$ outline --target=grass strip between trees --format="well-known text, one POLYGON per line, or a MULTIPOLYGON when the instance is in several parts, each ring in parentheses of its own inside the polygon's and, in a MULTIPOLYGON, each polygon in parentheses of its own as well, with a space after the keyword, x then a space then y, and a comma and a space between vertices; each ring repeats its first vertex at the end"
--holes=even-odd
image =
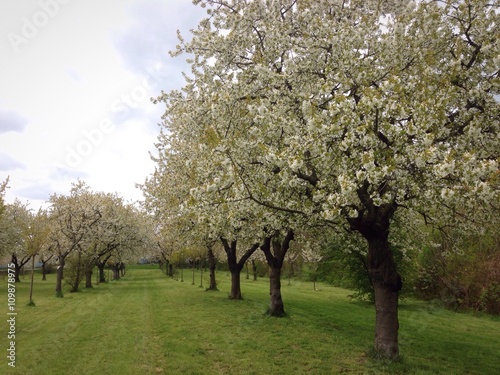
MULTIPOLYGON (((412 301, 402 302, 400 309, 400 336, 401 358, 396 361, 377 360, 370 354, 374 325, 374 307, 366 303, 349 301, 350 291, 321 284, 318 291, 312 291, 312 284, 295 281, 289 286, 283 284, 283 296, 287 318, 274 318, 265 315, 269 297, 268 279, 261 279, 256 282, 242 278, 243 301, 229 300, 230 276, 224 272, 217 273, 220 292, 207 292, 202 288, 166 278, 157 268, 150 265, 130 268, 126 276, 118 281, 98 285, 93 289, 71 294, 66 292, 64 298, 54 298, 55 275, 50 275, 45 283, 36 275, 34 294, 35 307, 25 306, 29 301, 29 283, 27 279, 17 284, 16 369, 10 369, 6 355, 0 364, 0 374, 79 374, 341 374, 489 374, 500 373, 498 358, 500 351, 500 319, 488 316, 479 317, 451 312, 427 303, 412 301)), ((0 307, 7 313, 7 280, 1 280, 0 307)), ((8 324, 4 318, 4 333, 0 339, 1 349, 8 349, 8 324)))

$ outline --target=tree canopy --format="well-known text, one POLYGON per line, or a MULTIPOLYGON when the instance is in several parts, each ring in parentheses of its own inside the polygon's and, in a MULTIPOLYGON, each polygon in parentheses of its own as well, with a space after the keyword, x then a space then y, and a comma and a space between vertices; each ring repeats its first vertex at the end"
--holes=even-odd
MULTIPOLYGON (((498 214, 499 142, 500 114, 499 93, 499 3, 488 0, 365 1, 289 0, 272 1, 196 0, 207 9, 207 16, 193 32, 192 41, 182 39, 173 55, 190 54, 191 71, 182 90, 163 93, 156 101, 165 103, 164 130, 160 138, 157 174, 180 183, 174 190, 162 188, 162 180, 150 181, 150 198, 158 200, 167 195, 180 198, 178 216, 189 212, 206 231, 223 227, 240 231, 248 224, 250 233, 259 234, 254 228, 291 234, 289 230, 318 225, 357 232, 367 241, 369 273, 374 287, 377 314, 375 348, 390 357, 397 355, 397 297, 402 283, 390 248, 396 239, 390 225, 404 209, 419 213, 425 221, 441 227, 458 224, 464 229, 481 229, 481 223, 498 214), (183 177, 189 172, 191 182, 185 183, 183 177), (168 162, 172 157, 183 162, 178 164, 168 162), (227 226, 227 220, 238 221, 237 225, 227 226)), ((165 200, 162 210, 172 206, 176 200, 165 200)))

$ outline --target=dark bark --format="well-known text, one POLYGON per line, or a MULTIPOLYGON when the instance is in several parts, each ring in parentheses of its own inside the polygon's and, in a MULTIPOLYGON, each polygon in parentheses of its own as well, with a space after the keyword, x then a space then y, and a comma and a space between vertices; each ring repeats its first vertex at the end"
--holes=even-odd
POLYGON ((168 271, 167 276, 171 278, 175 277, 174 276, 173 269, 173 264, 171 262, 167 261, 167 267, 168 271))
POLYGON ((227 256, 229 270, 231 274, 231 292, 229 296, 230 299, 242 299, 241 290, 241 283, 240 274, 242 270, 245 263, 248 259, 258 248, 260 244, 255 244, 247 250, 239 260, 237 258, 237 242, 238 241, 234 240, 230 242, 224 238, 220 238, 227 256))
POLYGON ((399 292, 402 286, 401 278, 397 272, 388 241, 369 240, 368 266, 370 277, 374 288, 376 313, 375 334, 374 346, 376 351, 388 358, 393 358, 397 357, 399 352, 398 343, 398 331, 399 327, 398 314, 398 298, 399 292))
POLYGON ((46 259, 41 259, 42 267, 41 266, 42 272, 42 281, 46 281, 47 268, 47 264, 50 259, 52 259, 53 255, 53 254, 46 259))
POLYGON ((17 283, 21 282, 20 277, 21 271, 23 267, 32 257, 33 256, 25 256, 25 257, 21 259, 20 260, 14 252, 11 257, 11 261, 14 265, 15 277, 15 282, 17 283))
POLYGON ((64 255, 60 255, 59 258, 59 266, 57 267, 56 276, 56 296, 59 297, 63 297, 62 288, 62 284, 65 261, 66 256, 64 255))
POLYGON ((17 283, 21 282, 20 278, 21 268, 17 263, 14 263, 15 279, 15 283, 17 283))
POLYGON ((266 237, 262 246, 261 249, 264 253, 268 264, 270 268, 270 303, 268 313, 269 315, 278 317, 285 316, 285 312, 281 294, 281 271, 286 253, 290 247, 290 243, 294 238, 294 233, 292 230, 288 230, 284 238, 281 240, 278 233, 273 236, 266 237))
POLYGON ((215 273, 217 260, 216 259, 215 254, 214 254, 211 246, 208 246, 207 255, 208 253, 208 263, 210 279, 210 283, 208 288, 206 289, 209 290, 215 291, 219 289, 217 289, 216 277, 215 273))
POLYGON ((72 287, 69 293, 73 293, 78 291, 79 289, 79 285, 81 281, 82 275, 82 268, 81 253, 79 250, 78 255, 78 260, 76 264, 76 269, 75 278, 74 278, 72 287))
POLYGON ((106 265, 108 261, 111 257, 113 255, 109 254, 105 255, 106 254, 100 254, 100 256, 97 261, 96 264, 98 269, 99 277, 99 283, 103 283, 106 282, 106 279, 104 270, 106 265), (105 258, 101 259, 102 256, 105 256, 105 258))
POLYGON ((42 268, 41 266, 42 272, 42 281, 46 281, 47 268, 46 267, 46 262, 42 262, 42 268))
POLYGON ((93 288, 92 282, 93 268, 94 267, 89 267, 85 272, 85 280, 86 280, 85 284, 85 288, 93 288))
POLYGON ((200 263, 200 286, 198 287, 203 288, 203 268, 201 264, 201 260, 200 263))
POLYGON ((252 264, 253 276, 253 280, 256 281, 257 281, 257 267, 256 263, 254 259, 251 260, 252 264))
POLYGON ((125 276, 126 272, 126 267, 124 263, 122 261, 120 264, 120 271, 121 277, 125 276))
POLYGON ((195 285, 195 263, 196 262, 192 261, 192 284, 190 285, 195 285))
MULTIPOLYGON (((97 265, 99 257, 96 258, 92 258, 87 260, 84 268, 85 278, 85 288, 89 288, 87 289, 93 288, 92 282, 92 278, 94 267, 97 265)), ((101 256, 103 255, 99 255, 97 256, 101 256)))
POLYGON ((106 282, 104 268, 105 267, 105 263, 98 262, 97 266, 98 268, 99 279, 99 283, 103 283, 106 282))
POLYGON ((290 261, 290 270, 289 274, 290 278, 295 276, 295 266, 294 268, 295 261, 290 261))
POLYGON ((281 267, 272 267, 271 265, 270 272, 270 304, 268 314, 274 316, 284 316, 285 314, 284 305, 282 300, 281 291, 281 267))
POLYGON ((398 343, 398 332, 399 328, 398 313, 398 296, 402 286, 401 277, 397 271, 389 241, 390 222, 397 207, 395 203, 386 203, 379 206, 374 205, 368 193, 369 184, 366 182, 358 191, 358 195, 364 206, 357 218, 348 219, 352 229, 361 233, 368 243, 368 272, 374 289, 376 313, 374 348, 381 356, 388 358, 396 358, 399 352, 398 343))
POLYGON ((120 262, 116 262, 118 263, 114 263, 111 267, 113 272, 113 280, 118 280, 121 278, 120 267, 121 269, 121 264, 120 262))
POLYGON ((241 273, 239 272, 231 272, 231 289, 229 298, 231 299, 235 299, 237 300, 242 299, 241 289, 241 285, 240 281, 241 273))

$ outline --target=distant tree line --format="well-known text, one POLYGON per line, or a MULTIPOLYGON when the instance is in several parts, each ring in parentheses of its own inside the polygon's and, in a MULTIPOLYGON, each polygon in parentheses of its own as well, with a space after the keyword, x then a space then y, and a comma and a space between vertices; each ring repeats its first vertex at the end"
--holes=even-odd
POLYGON ((125 263, 134 262, 152 247, 151 220, 137 207, 124 201, 119 195, 92 191, 83 181, 78 181, 73 184, 69 195, 52 195, 48 201, 49 205, 47 209, 40 209, 36 212, 17 199, 12 203, 2 205, 2 214, 0 218, 0 254, 10 257, 10 262, 14 265, 16 282, 20 282, 20 273, 30 260, 36 259, 41 264, 42 280, 46 280, 47 271, 55 268, 56 276, 55 294, 59 297, 63 296, 63 280, 71 292, 77 292, 83 282, 86 288, 92 288, 93 274, 97 269, 99 282, 106 282, 105 268, 112 270, 113 279, 118 279, 125 274, 125 263))

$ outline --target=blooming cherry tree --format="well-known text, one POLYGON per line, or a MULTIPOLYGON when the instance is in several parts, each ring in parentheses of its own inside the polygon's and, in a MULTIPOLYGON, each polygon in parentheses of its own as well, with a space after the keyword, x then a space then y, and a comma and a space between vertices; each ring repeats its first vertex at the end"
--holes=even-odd
MULTIPOLYGON (((196 182, 190 185, 189 196, 197 208, 197 217, 209 226, 220 228, 222 215, 214 215, 209 208, 226 204, 226 218, 243 218, 242 212, 252 212, 252 221, 270 233, 280 231, 283 250, 292 239, 295 229, 310 225, 327 224, 359 233, 367 243, 368 271, 374 288, 376 310, 375 349, 390 358, 398 356, 398 295, 402 282, 391 250, 390 233, 395 216, 404 209, 420 213, 428 223, 460 225, 462 229, 480 228, 481 223, 496 214, 492 209, 499 198, 498 187, 491 183, 498 177, 500 110, 498 98, 500 88, 498 30, 500 18, 498 1, 484 0, 409 1, 351 0, 275 0, 196 0, 207 9, 208 16, 193 33, 193 39, 187 42, 181 38, 176 54, 190 53, 192 72, 182 92, 164 93, 158 100, 167 104, 165 121, 169 134, 168 145, 174 154, 183 155, 186 168, 195 172, 196 182)), ((279 263, 270 252, 274 242, 267 236, 262 247, 270 264, 279 263)))

